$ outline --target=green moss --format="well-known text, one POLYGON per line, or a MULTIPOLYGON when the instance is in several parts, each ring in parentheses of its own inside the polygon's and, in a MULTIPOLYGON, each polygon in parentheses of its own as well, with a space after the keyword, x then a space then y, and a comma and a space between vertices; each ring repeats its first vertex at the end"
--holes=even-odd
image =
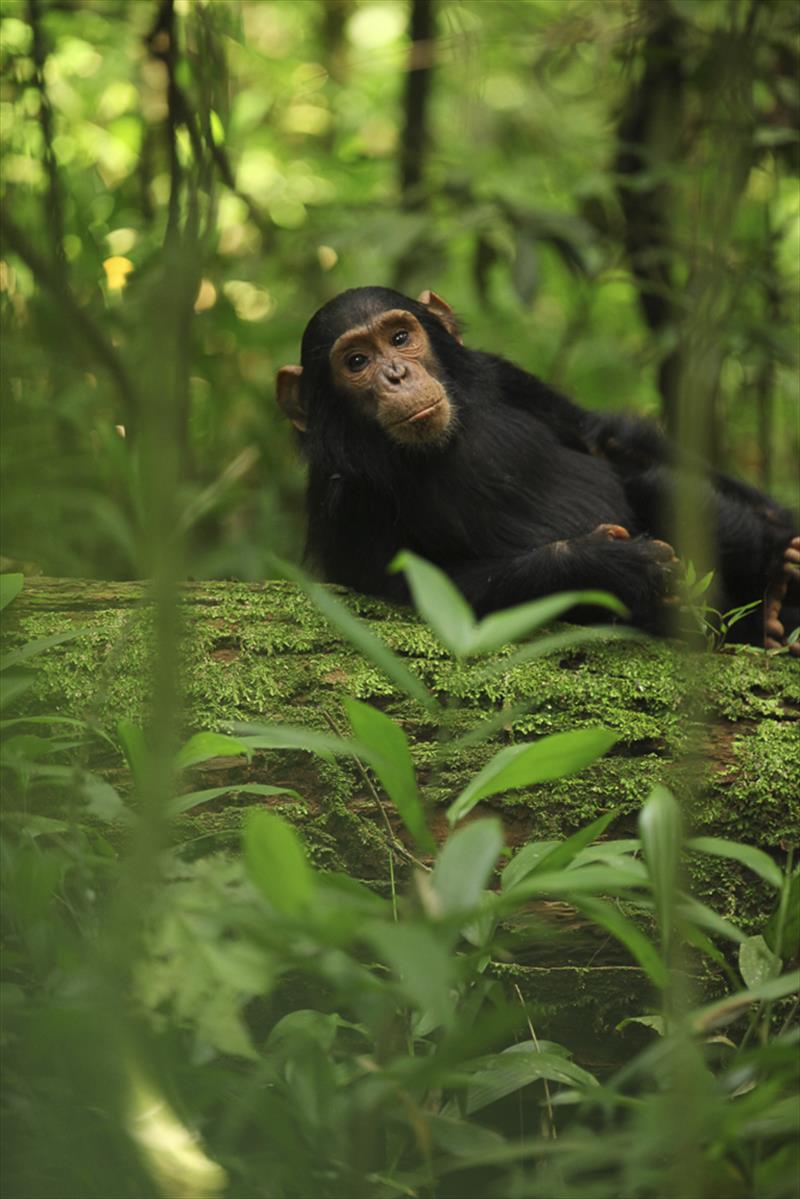
MULTIPOLYGON (((444 827, 442 812, 501 744, 598 723, 614 730, 620 739, 610 755, 576 776, 500 796, 483 807, 501 814, 510 842, 565 836, 613 806, 621 809, 614 835, 633 830, 638 809, 655 782, 667 782, 686 805, 687 818, 697 830, 747 840, 774 850, 783 838, 796 836, 800 787, 800 670, 786 657, 753 652, 693 655, 667 642, 597 643, 503 669, 508 647, 495 656, 499 672, 487 680, 485 663, 454 662, 431 632, 407 612, 364 597, 348 596, 348 603, 443 702, 439 723, 345 642, 292 583, 207 583, 186 585, 181 606, 185 732, 225 727, 231 721, 282 722, 347 732, 342 698, 352 694, 378 705, 404 727, 437 828, 444 827), (442 754, 443 739, 463 736, 494 714, 523 705, 523 712, 491 741, 442 754), (692 688, 707 697, 703 712, 687 708, 686 695, 692 688), (705 756, 686 756, 698 738, 708 747, 705 756)), ((79 626, 84 634, 37 657, 37 679, 28 701, 35 710, 90 717, 112 732, 119 718, 146 720, 152 622, 141 585, 36 579, 10 608, 5 633, 11 645, 79 626)), ((297 787, 304 804, 281 807, 302 832, 316 863, 380 883, 387 877, 388 834, 373 791, 355 764, 321 762, 308 754, 271 752, 259 755, 252 764, 221 762, 202 767, 193 787, 252 781, 297 787)), ((743 871, 716 863, 691 866, 701 895, 754 923, 764 911, 765 897, 743 871)), ((230 801, 185 815, 180 836, 202 848, 236 843, 247 801, 233 794, 230 801)), ((384 806, 396 834, 403 832, 389 803, 384 806)))

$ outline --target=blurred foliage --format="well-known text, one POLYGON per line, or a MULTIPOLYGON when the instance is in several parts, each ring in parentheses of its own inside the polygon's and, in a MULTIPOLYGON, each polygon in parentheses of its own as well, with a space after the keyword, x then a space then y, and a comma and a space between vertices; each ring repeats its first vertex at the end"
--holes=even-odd
MULTIPOLYGON (((366 702, 344 700, 352 736, 275 723, 235 725, 233 733, 195 732, 166 764, 152 734, 124 719, 113 730, 54 713, 33 715, 18 703, 42 656, 80 627, 20 645, 0 659, 0 763, 6 800, 0 828, 4 1093, 3 1196, 23 1199, 493 1199, 794 1199, 800 1148, 797 1141, 798 871, 791 846, 775 853, 711 835, 686 839, 680 804, 658 783, 641 806, 637 838, 614 836, 615 806, 565 839, 506 847, 501 820, 473 811, 482 800, 574 774, 605 754, 618 737, 596 725, 502 746, 447 810, 450 829, 436 851, 431 832, 430 761, 418 772, 402 725, 366 702), (250 784, 178 793, 199 763, 248 757, 266 748, 298 747, 323 757, 350 756, 367 765, 406 828, 406 843, 389 836, 384 888, 312 864, 302 842, 304 799, 290 788, 250 784), (748 933, 683 890, 681 864, 690 853, 741 866, 765 887, 761 930, 748 933), (233 790, 299 801, 271 810, 256 802, 243 821, 241 854, 203 853, 195 838, 163 840, 169 817, 233 790), (625 963, 614 971, 627 1014, 615 1027, 580 1001, 560 1006, 570 1044, 547 1039, 563 987, 607 989, 610 939, 625 963), (86 749, 98 737, 131 768, 125 791, 86 768, 86 749), (705 992, 712 977, 715 998, 698 1009, 694 983, 705 992), (167 803, 152 804, 158 773, 167 803)), ((416 604, 446 648, 463 659, 488 655, 503 642, 541 632, 557 603, 586 601, 586 594, 540 601, 474 622, 455 587, 436 568, 406 555, 416 604)), ((326 617, 411 698, 422 694, 446 756, 445 705, 395 653, 325 589, 301 582, 326 617)), ((14 601, 25 583, 20 574, 0 576, 0 608, 14 601)), ((546 635, 519 649, 521 655, 553 645, 546 635)), ((482 664, 502 677, 509 658, 482 664)), ((482 720, 471 735, 480 741, 493 733, 482 720)))
MULTIPOLYGON (((465 318, 471 343, 499 350, 591 405, 670 414, 663 364, 684 354, 697 296, 713 280, 713 457, 794 499, 798 399, 791 333, 797 316, 796 16, 782 0, 302 0, 4 0, 0 12, 0 92, 3 552, 18 567, 2 581, 0 604, 13 601, 28 571, 108 577, 156 574, 150 727, 91 728, 62 714, 18 712, 46 637, 5 655, 2 765, 9 801, 3 822, 4 1013, 9 1196, 215 1196, 282 1197, 456 1195, 789 1199, 796 1174, 796 1009, 779 1008, 798 980, 781 969, 796 957, 796 867, 739 844, 706 838, 685 848, 743 862, 771 887, 776 908, 760 935, 750 937, 676 891, 683 832, 674 799, 656 790, 644 806, 639 840, 590 845, 614 813, 558 846, 530 844, 503 869, 504 891, 485 892, 504 842, 494 821, 474 821, 452 833, 413 893, 399 895, 390 859, 390 904, 351 880, 311 869, 290 826, 257 811, 245 830, 243 861, 165 850, 168 813, 210 794, 175 797, 174 780, 185 764, 239 749, 209 730, 171 757, 178 697, 172 582, 183 575, 263 577, 274 552, 296 556, 302 541, 302 470, 272 394, 275 368, 293 360, 309 313, 344 287, 375 282, 443 292, 465 318), (503 918, 540 893, 571 900, 643 968, 663 1001, 628 1018, 645 1049, 598 1083, 562 1047, 538 1040, 521 993, 503 994, 488 965, 509 960, 503 918), (685 939, 726 973, 733 994, 699 1013, 680 1002, 675 946, 685 939), (85 769, 86 743, 99 735, 123 752, 134 784, 130 795, 85 769), (706 219, 715 190, 725 191, 724 221, 706 219), (738 945, 738 976, 715 942, 738 945)), ((358 747, 423 851, 429 838, 403 731, 376 709, 348 705, 358 747)), ((532 746, 507 747, 459 799, 451 819, 506 786, 577 769, 606 744, 559 740, 543 765, 532 746)), ((414 680, 325 593, 318 602, 379 669, 414 680)), ((501 634, 496 618, 475 627, 462 616, 454 651, 468 657, 501 634)))
POLYGON ((345 287, 374 283, 439 290, 465 318, 470 343, 502 352, 592 407, 624 407, 659 414, 659 368, 680 345, 693 272, 704 255, 717 256, 719 353, 713 453, 718 462, 797 502, 798 402, 793 336, 798 310, 796 23, 792 5, 772 0, 620 0, 405 1, 295 0, 4 0, 0 25, 0 145, 5 235, 0 266, 4 351, 2 379, 3 553, 50 574, 126 577, 142 572, 135 406, 125 394, 158 379, 145 330, 174 208, 183 203, 174 180, 194 170, 204 225, 189 351, 189 396, 182 415, 184 502, 194 527, 189 569, 197 576, 263 577, 267 548, 295 557, 302 545, 302 474, 287 427, 273 403, 273 372, 297 358, 300 333, 313 309, 345 287), (648 41, 667 12, 679 71, 659 130, 650 128, 634 174, 620 175, 623 115, 648 87, 648 41), (724 244, 700 245, 697 210, 716 181, 720 152, 736 165, 736 195, 724 244), (667 199, 666 216, 632 271, 630 212, 624 192, 667 199), (642 279, 655 259, 666 268, 670 318, 656 329, 642 318, 642 279), (430 103, 410 128, 404 90, 409 64, 430 75, 430 103), (734 99, 717 69, 721 51, 746 42, 748 65, 734 99), (409 48, 411 11, 423 6, 434 23, 434 37, 409 48), (410 195, 399 168, 404 145, 414 143, 421 180, 410 195))

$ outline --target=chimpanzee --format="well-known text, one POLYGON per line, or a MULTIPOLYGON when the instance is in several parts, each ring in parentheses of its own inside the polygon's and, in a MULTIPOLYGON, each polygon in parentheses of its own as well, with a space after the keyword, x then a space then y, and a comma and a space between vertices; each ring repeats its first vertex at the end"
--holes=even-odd
MULTIPOLYGON (((397 551, 405 547, 441 566, 480 614, 566 589, 604 589, 618 596, 629 609, 633 625, 663 632, 663 605, 670 597, 677 558, 666 540, 670 489, 675 476, 672 448, 654 426, 638 419, 589 413, 500 356, 465 348, 453 312, 434 292, 424 291, 416 301, 384 287, 350 289, 322 307, 311 319, 302 337, 301 366, 284 366, 277 375, 277 401, 296 427, 309 466, 307 553, 328 580, 389 599, 406 600, 405 581, 386 570, 397 551)), ((795 592, 800 592, 800 537, 790 513, 759 492, 722 474, 704 475, 698 519, 710 521, 717 543, 716 606, 723 611, 765 597, 756 622, 735 626, 749 640, 772 647, 783 643, 795 592)))

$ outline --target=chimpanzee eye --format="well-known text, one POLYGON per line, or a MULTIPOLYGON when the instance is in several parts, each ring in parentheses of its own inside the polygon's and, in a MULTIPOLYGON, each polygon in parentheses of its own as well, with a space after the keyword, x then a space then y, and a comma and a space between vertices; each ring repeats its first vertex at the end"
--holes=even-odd
POLYGON ((392 335, 391 340, 393 345, 398 346, 404 345, 409 340, 409 333, 405 330, 399 330, 392 335))
POLYGON ((358 372, 366 365, 367 359, 364 354, 356 353, 349 356, 347 360, 347 367, 352 372, 358 372))

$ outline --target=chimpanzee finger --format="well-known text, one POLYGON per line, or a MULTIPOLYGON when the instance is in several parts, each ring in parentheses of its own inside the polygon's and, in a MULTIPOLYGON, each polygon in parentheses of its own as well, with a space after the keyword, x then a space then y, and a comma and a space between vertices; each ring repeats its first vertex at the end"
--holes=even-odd
POLYGON ((665 541, 658 539, 651 539, 650 544, 656 551, 657 559, 662 562, 671 564, 679 562, 677 556, 673 547, 665 541))
POLYGON ((622 526, 615 524, 601 524, 593 531, 592 536, 604 536, 611 540, 630 540, 630 534, 628 530, 622 526))

